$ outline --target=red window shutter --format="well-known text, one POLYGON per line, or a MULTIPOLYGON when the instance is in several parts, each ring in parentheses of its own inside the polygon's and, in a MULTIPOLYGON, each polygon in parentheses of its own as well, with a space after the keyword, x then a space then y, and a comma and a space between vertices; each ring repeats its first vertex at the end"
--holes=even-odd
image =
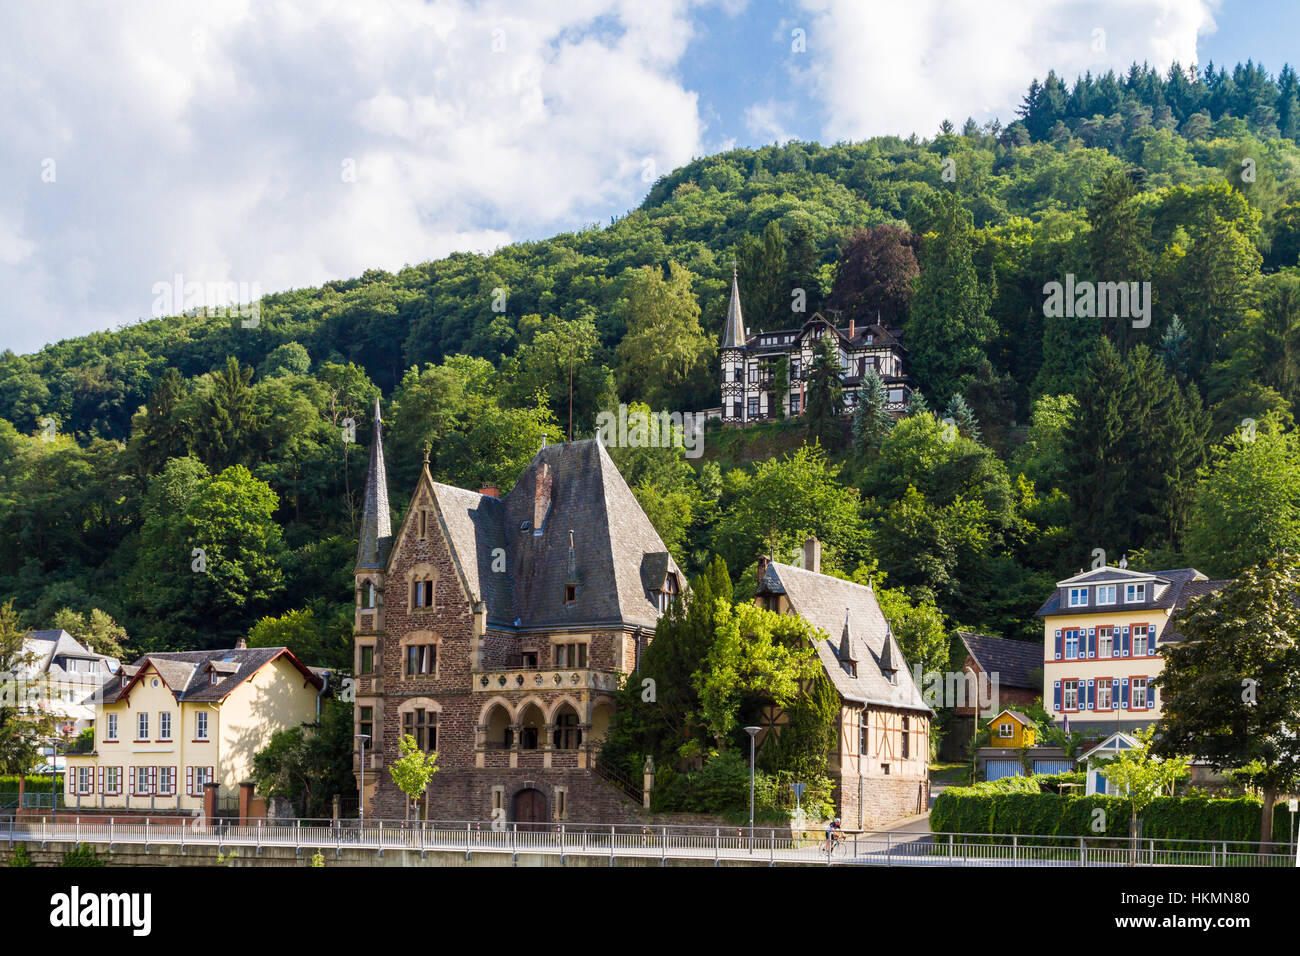
POLYGON ((102 795, 105 791, 105 772, 104 767, 100 766, 97 772, 97 792, 102 795))
POLYGON ((185 769, 187 770, 186 779, 186 791, 188 796, 193 796, 193 786, 194 770, 193 766, 189 766, 185 769))
POLYGON ((150 766, 148 769, 148 781, 149 791, 151 794, 157 792, 157 766, 150 766))

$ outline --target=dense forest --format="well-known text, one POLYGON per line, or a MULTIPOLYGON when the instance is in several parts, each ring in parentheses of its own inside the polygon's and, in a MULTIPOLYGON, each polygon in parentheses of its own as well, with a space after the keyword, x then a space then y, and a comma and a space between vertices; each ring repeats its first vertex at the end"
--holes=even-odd
POLYGON ((1013 123, 944 125, 932 139, 886 137, 829 146, 797 142, 701 158, 660 179, 634 212, 572 233, 264 297, 258 323, 195 313, 145 321, 0 358, 0 594, 13 599, 30 627, 80 621, 88 639, 124 642, 128 651, 285 642, 316 664, 349 667, 351 568, 373 402, 380 399, 395 508, 403 508, 427 446, 435 479, 465 486, 509 485, 543 441, 592 435, 597 412, 622 401, 681 411, 717 406, 717 347, 735 261, 750 330, 797 327, 815 310, 902 328, 918 400, 901 421, 882 414, 872 395, 846 424, 835 376, 815 366, 807 416, 739 431, 710 428, 700 461, 659 449, 613 449, 614 456, 678 560, 694 574, 722 556, 742 597, 759 553, 786 554, 810 532, 823 539, 828 569, 877 583, 909 656, 942 667, 951 627, 1026 638, 1042 633, 1033 614, 1055 580, 1092 562, 1095 548, 1140 568, 1191 566, 1227 576, 1287 546, 1300 547, 1300 468, 1293 419, 1300 393, 1300 102, 1296 74, 1246 63, 1230 71, 1133 68, 1125 75, 1033 82, 1013 123), (1149 324, 1081 306, 1048 316, 1045 286, 1072 281, 1150 283, 1149 324))

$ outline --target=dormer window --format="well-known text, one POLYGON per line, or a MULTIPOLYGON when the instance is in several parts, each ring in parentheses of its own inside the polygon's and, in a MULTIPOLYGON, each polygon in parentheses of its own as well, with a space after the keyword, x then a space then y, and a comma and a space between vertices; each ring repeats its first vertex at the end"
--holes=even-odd
POLYGON ((1144 603, 1146 600, 1146 583, 1128 584, 1125 591, 1125 603, 1144 603))
POLYGON ((665 579, 663 587, 656 593, 658 608, 661 613, 666 613, 669 609, 678 592, 678 583, 675 575, 669 574, 665 579))
POLYGON ((1075 587, 1069 589, 1068 602, 1070 607, 1084 607, 1088 605, 1088 588, 1084 587, 1075 587))
POLYGON ((210 685, 214 685, 218 683, 221 676, 215 670, 210 673, 210 685))
POLYGON ((576 585, 570 584, 565 586, 565 604, 572 604, 576 602, 576 585))
POLYGON ((1109 585, 1098 585, 1097 592, 1096 603, 1099 605, 1111 605, 1116 603, 1117 595, 1117 585, 1111 584, 1109 585))

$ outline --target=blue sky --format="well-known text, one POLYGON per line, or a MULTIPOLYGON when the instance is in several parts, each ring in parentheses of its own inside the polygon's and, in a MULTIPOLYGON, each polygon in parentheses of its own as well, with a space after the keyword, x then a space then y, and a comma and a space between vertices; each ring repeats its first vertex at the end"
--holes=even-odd
POLYGON ((10 11, 0 43, 0 325, 0 347, 29 352, 47 342, 167 312, 179 283, 225 284, 255 295, 423 261, 459 250, 482 251, 599 222, 636 206, 655 177, 701 154, 795 138, 832 142, 885 134, 932 134, 943 118, 1010 119, 1029 81, 1053 68, 1063 76, 1125 68, 1133 60, 1232 63, 1252 57, 1276 73, 1300 24, 1300 4, 1269 0, 664 0, 344 0, 324 6, 311 0, 150 0, 99 6, 51 0, 10 11))

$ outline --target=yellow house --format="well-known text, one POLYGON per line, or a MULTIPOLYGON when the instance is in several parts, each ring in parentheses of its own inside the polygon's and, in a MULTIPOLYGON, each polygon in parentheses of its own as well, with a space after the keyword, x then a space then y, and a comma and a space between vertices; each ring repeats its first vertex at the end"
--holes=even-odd
POLYGON ((1043 703, 1055 721, 1080 731, 1132 731, 1152 724, 1161 717, 1159 694, 1150 682, 1162 671, 1161 647, 1183 639, 1169 624, 1174 615, 1196 597, 1218 590, 1228 582, 1212 580, 1193 568, 1151 572, 1129 571, 1122 561, 1120 567, 1105 566, 1059 581, 1052 595, 1037 613, 1044 620, 1043 703))
POLYGON ((205 784, 216 782, 219 795, 234 796, 239 783, 250 778, 253 755, 265 746, 274 732, 316 721, 327 675, 304 666, 286 647, 241 649, 153 653, 122 669, 95 694, 95 749, 87 755, 68 755, 67 805, 81 808, 192 812, 202 810, 205 784))
POLYGON ((989 747, 1014 749, 1032 747, 1035 741, 1035 728, 1032 720, 1020 712, 1008 709, 1004 709, 989 721, 990 736, 989 747))

